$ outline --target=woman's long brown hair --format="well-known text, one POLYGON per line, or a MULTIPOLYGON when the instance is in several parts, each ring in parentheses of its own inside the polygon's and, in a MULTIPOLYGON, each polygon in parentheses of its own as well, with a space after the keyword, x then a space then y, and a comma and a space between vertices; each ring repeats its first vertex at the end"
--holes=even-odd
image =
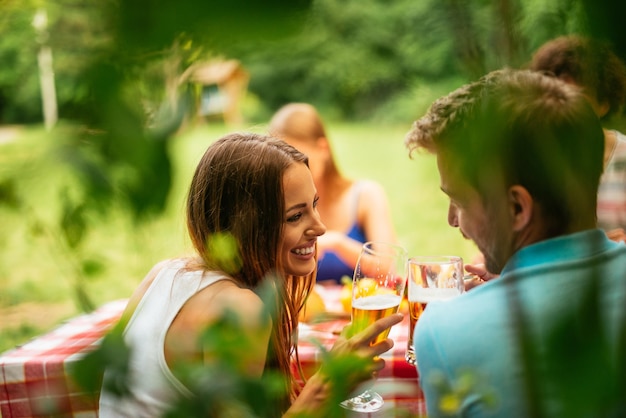
POLYGON ((209 147, 197 167, 189 190, 187 212, 187 227, 193 244, 205 269, 225 271, 243 287, 255 290, 274 275, 278 278, 273 310, 275 314, 265 370, 279 370, 285 378, 285 384, 290 396, 285 398, 277 407, 282 411, 286 410, 295 394, 296 389, 290 366, 292 354, 297 357, 296 333, 299 313, 315 282, 315 271, 304 277, 285 277, 278 253, 285 219, 283 175, 287 168, 294 163, 305 163, 308 167, 308 157, 284 142, 271 137, 249 133, 234 133, 221 138, 209 147), (237 244, 237 260, 224 261, 207 249, 210 240, 219 234, 229 234, 237 244))

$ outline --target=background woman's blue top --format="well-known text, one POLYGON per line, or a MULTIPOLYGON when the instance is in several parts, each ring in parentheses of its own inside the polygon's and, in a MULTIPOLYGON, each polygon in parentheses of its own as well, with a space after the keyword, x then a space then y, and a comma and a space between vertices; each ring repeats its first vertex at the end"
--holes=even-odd
MULTIPOLYGON (((334 251, 327 251, 318 261, 317 281, 325 281, 332 280, 340 284, 342 276, 348 276, 352 281, 354 269, 341 260, 334 251)), ((363 228, 358 224, 357 217, 358 206, 361 186, 359 182, 355 182, 352 187, 352 192, 354 200, 354 221, 346 236, 362 243, 366 243, 366 237, 363 228)))
MULTIPOLYGON (((348 276, 352 281, 353 273, 353 268, 344 263, 334 252, 328 251, 323 256, 318 262, 317 281, 322 281, 333 280, 340 284, 342 276, 348 276)), ((362 243, 366 241, 365 235, 363 230, 355 221, 351 229, 346 235, 351 238, 362 243)))

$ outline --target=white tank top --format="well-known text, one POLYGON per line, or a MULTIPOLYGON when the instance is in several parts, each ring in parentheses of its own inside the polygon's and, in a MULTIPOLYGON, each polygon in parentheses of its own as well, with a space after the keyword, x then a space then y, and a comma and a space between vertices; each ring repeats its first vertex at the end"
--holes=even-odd
POLYGON ((188 389, 173 375, 166 362, 164 352, 165 336, 172 322, 184 304, 194 295, 211 284, 226 278, 223 274, 213 272, 187 271, 183 270, 186 261, 179 259, 166 264, 156 277, 140 301, 124 331, 124 340, 131 350, 129 373, 131 395, 120 399, 104 391, 100 395, 99 418, 128 417, 138 418, 162 416, 175 400, 181 397, 190 395, 188 389))

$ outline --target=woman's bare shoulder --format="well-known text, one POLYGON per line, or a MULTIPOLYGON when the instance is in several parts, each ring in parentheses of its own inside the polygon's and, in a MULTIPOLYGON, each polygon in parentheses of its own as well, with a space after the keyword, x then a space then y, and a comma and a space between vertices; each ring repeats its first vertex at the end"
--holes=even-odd
POLYGON ((227 280, 222 282, 219 291, 219 304, 223 310, 227 309, 235 313, 241 318, 248 320, 260 317, 261 313, 265 310, 265 306, 260 296, 251 290, 237 285, 236 283, 227 280))
POLYGON ((358 181, 358 185, 360 192, 368 197, 373 197, 386 196, 386 192, 382 184, 374 180, 368 179, 363 179, 358 181))
POLYGON ((125 317, 129 318, 132 314, 139 303, 155 279, 162 270, 167 266, 174 262, 174 259, 167 259, 159 262, 152 267, 132 294, 129 299, 126 310, 124 314, 125 317))
POLYGON ((373 216, 373 217, 386 216, 389 209, 389 203, 387 194, 385 189, 379 182, 372 180, 361 180, 360 182, 359 213, 359 219, 362 221, 373 216))
POLYGON ((161 271, 167 266, 171 264, 175 260, 171 259, 167 259, 159 262, 153 266, 149 272, 148 272, 131 297, 131 300, 135 298, 135 296, 139 296, 139 300, 150 286, 161 271))

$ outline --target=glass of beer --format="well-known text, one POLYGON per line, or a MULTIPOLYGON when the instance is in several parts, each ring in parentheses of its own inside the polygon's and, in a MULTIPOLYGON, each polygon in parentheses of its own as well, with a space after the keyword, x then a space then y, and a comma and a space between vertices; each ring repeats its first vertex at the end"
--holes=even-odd
MULTIPOLYGON (((379 319, 397 312, 403 296, 407 279, 407 267, 408 255, 406 249, 397 245, 381 242, 367 242, 363 246, 354 271, 351 316, 352 314, 352 329, 354 333, 360 332, 379 319)), ((350 410, 362 412, 373 412, 379 410, 384 402, 381 396, 373 390, 368 390, 355 397, 342 402, 341 406, 350 410)), ((371 341, 372 345, 386 339, 389 333, 389 328, 377 336, 371 341)))
POLYGON ((416 365, 413 336, 415 327, 420 317, 426 308, 429 302, 448 300, 464 292, 463 267, 462 257, 452 256, 421 256, 410 258, 408 262, 408 297, 410 317, 409 335, 405 359, 410 364, 416 365))

